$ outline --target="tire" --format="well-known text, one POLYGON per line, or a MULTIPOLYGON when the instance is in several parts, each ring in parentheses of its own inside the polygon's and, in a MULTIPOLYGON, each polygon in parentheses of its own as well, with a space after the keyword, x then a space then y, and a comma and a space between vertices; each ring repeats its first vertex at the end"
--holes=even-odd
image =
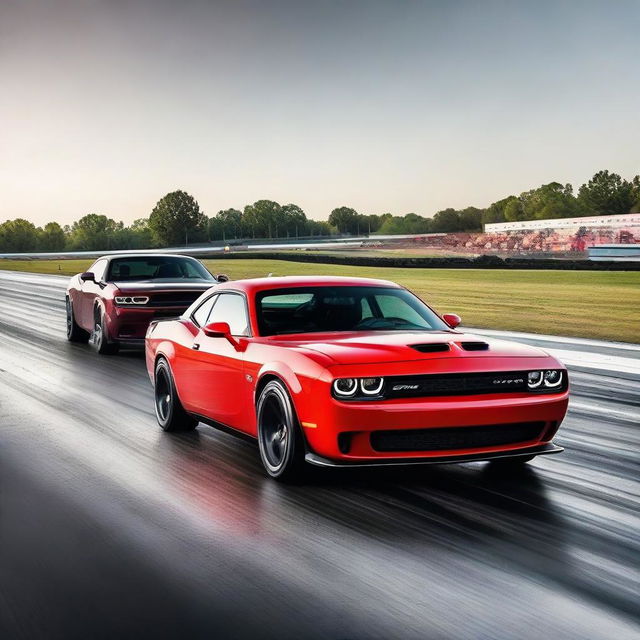
POLYGON ((112 355, 117 353, 119 349, 119 344, 109 341, 106 325, 103 314, 97 306, 94 312, 94 329, 92 335, 92 343, 97 352, 102 355, 112 355))
POLYGON ((154 403, 156 416, 159 426, 165 431, 169 432, 192 431, 199 423, 185 411, 178 397, 173 377, 168 362, 163 358, 159 358, 156 364, 154 375, 154 403))
POLYGON ((292 402, 285 386, 280 380, 271 380, 265 386, 261 392, 256 405, 256 411, 258 426, 258 438, 260 455, 264 468, 271 477, 278 480, 291 482, 301 479, 304 474, 304 446, 303 439, 292 402))
POLYGON ((71 342, 86 343, 89 338, 89 333, 83 329, 76 323, 73 309, 73 305, 68 295, 66 298, 66 330, 67 340, 71 342))

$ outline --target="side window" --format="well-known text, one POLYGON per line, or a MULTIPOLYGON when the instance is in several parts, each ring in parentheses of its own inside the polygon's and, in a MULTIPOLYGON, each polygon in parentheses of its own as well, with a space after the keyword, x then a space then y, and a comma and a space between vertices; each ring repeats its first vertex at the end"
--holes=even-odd
POLYGON ((192 318, 199 327, 203 327, 207 323, 207 319, 214 304, 217 297, 217 295, 213 295, 205 300, 192 314, 192 318))
POLYGON ((232 335, 238 336, 247 335, 249 332, 248 320, 245 301, 243 295, 228 293, 218 295, 218 299, 208 319, 208 323, 217 322, 227 322, 230 327, 232 335))
POLYGON ((107 261, 102 259, 97 261, 88 269, 94 274, 96 282, 100 282, 104 280, 106 265, 107 267, 107 261))

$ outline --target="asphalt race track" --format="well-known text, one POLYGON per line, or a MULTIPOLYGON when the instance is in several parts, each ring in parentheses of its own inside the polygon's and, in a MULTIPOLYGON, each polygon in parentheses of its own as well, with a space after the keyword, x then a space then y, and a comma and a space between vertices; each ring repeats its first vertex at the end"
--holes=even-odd
POLYGON ((88 347, 65 342, 64 296, 65 278, 0 272, 0 638, 328 638, 332 639, 477 638, 640 638, 640 377, 633 368, 640 356, 639 348, 556 341, 547 345, 571 356, 573 398, 570 412, 556 440, 567 449, 563 454, 539 458, 517 476, 504 475, 485 464, 378 470, 324 471, 299 487, 283 486, 264 476, 255 445, 203 426, 188 435, 166 435, 155 425, 151 387, 139 352, 101 358, 88 347))

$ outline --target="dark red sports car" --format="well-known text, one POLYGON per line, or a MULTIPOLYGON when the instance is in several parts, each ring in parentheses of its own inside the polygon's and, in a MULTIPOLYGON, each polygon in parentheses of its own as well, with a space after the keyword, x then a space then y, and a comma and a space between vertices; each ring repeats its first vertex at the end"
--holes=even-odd
POLYGON ((348 278, 309 278, 287 277, 239 281, 217 285, 200 297, 179 319, 152 322, 146 336, 146 365, 154 386, 157 421, 167 431, 193 429, 199 421, 229 428, 258 439, 261 460, 270 476, 282 478, 294 476, 305 462, 322 466, 460 462, 476 460, 495 460, 522 463, 538 455, 562 451, 552 440, 566 412, 568 401, 568 379, 565 367, 541 349, 499 340, 486 340, 455 329, 460 320, 456 315, 439 316, 416 296, 390 281, 348 278))
POLYGON ((90 338, 100 354, 116 353, 120 345, 142 345, 150 321, 159 317, 175 317, 181 315, 200 295, 218 282, 227 281, 226 275, 214 277, 197 259, 180 255, 150 254, 125 254, 105 256, 97 259, 88 271, 71 277, 66 294, 67 338, 72 342, 87 342, 90 338))

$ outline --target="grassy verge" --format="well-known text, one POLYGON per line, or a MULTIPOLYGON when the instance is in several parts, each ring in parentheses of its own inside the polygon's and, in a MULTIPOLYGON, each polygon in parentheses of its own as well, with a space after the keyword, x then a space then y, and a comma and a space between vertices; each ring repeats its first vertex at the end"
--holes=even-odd
MULTIPOLYGON (((640 272, 488 270, 474 269, 407 269, 384 267, 361 267, 253 259, 204 260, 212 273, 226 272, 232 279, 264 276, 271 272, 274 276, 291 275, 344 275, 381 278, 397 282, 411 289, 440 312, 454 312, 462 316, 464 324, 480 327, 634 342, 640 342, 640 272)), ((0 260, 0 269, 7 269, 66 275, 71 275, 86 269, 92 262, 84 260, 50 261, 18 261, 0 260)))

